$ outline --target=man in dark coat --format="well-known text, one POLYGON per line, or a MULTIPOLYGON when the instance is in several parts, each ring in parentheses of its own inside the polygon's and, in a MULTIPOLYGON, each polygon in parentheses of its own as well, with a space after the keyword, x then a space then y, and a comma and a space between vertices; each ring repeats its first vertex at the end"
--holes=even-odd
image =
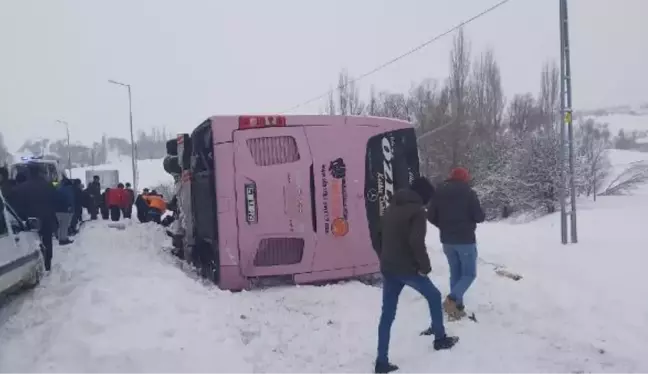
POLYGON ((100 205, 98 209, 100 210, 103 221, 109 219, 109 210, 107 204, 107 202, 106 197, 111 188, 106 188, 104 192, 100 195, 100 205))
POLYGON ((91 181, 86 189, 87 195, 89 199, 88 206, 88 212, 91 216, 91 220, 96 220, 99 212, 99 208, 102 203, 102 196, 101 189, 100 180, 99 176, 95 175, 92 182, 91 181))
POLYGON ((388 359, 390 332, 395 316, 400 293, 405 286, 409 286, 424 296, 427 301, 431 317, 430 327, 420 334, 428 336, 434 335, 434 350, 451 349, 459 338, 446 335, 443 320, 441 293, 426 275, 432 271, 425 243, 426 225, 425 205, 430 199, 434 192, 432 185, 424 178, 417 178, 412 183, 411 188, 398 190, 394 195, 381 220, 381 245, 378 252, 383 280, 382 310, 378 331, 378 353, 375 366, 375 373, 387 373, 399 369, 396 365, 391 364, 388 359))
POLYGON ((135 194, 130 183, 128 181, 125 185, 125 189, 126 197, 127 199, 125 208, 123 210, 123 215, 125 219, 127 218, 131 220, 133 205, 135 201, 135 194))
POLYGON ((57 198, 57 194, 56 190, 52 184, 46 181, 37 165, 29 165, 28 168, 30 175, 28 179, 16 185, 12 194, 14 206, 15 210, 23 220, 32 217, 40 219, 40 229, 39 233, 41 237, 45 269, 49 271, 51 268, 53 242, 52 241, 53 229, 55 225, 55 203, 57 198))
POLYGON ((74 206, 72 220, 70 226, 69 234, 74 236, 78 232, 79 224, 81 221, 84 204, 84 193, 82 187, 82 183, 80 179, 73 179, 74 206))
POLYGON ((478 223, 482 223, 485 219, 485 215, 481 207, 478 196, 469 184, 470 176, 467 170, 459 167, 452 170, 450 178, 438 187, 436 194, 428 208, 428 221, 440 229, 440 240, 443 245, 443 249, 448 261, 450 272, 450 293, 444 301, 444 309, 451 319, 459 319, 466 315, 464 308, 464 295, 476 278, 477 254, 475 229, 478 223))
POLYGON ((138 220, 142 223, 148 222, 148 211, 149 209, 148 204, 144 198, 146 196, 150 193, 148 188, 144 188, 142 194, 138 195, 135 201, 135 204, 137 211, 138 220))
POLYGON ((58 237, 59 245, 67 245, 73 243, 68 237, 73 216, 75 203, 73 182, 67 178, 63 178, 57 189, 57 197, 55 205, 55 209, 58 225, 58 237))

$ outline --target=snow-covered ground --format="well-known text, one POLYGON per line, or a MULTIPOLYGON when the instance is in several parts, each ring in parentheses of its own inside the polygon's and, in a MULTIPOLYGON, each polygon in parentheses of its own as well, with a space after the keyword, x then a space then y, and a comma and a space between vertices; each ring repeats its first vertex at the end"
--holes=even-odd
POLYGON ((636 131, 638 134, 638 142, 643 143, 648 141, 648 109, 642 108, 624 108, 622 109, 611 109, 602 114, 589 114, 584 116, 585 119, 592 119, 598 123, 603 123, 608 125, 608 128, 612 136, 617 136, 622 128, 627 136, 636 131))
MULTIPOLYGON (((90 223, 70 247, 55 248, 54 269, 36 290, 17 299, 0 311, 0 371, 134 372, 370 372, 375 355, 377 322, 380 311, 381 289, 355 282, 319 287, 286 287, 234 294, 219 291, 189 277, 163 248, 169 244, 161 229, 152 224, 127 224, 125 230, 110 229, 105 222, 90 223)), ((431 339, 417 335, 429 322, 425 303, 413 290, 404 290, 392 335, 391 358, 405 372, 648 372, 648 312, 647 283, 642 275, 648 259, 646 221, 648 188, 642 188, 634 196, 600 197, 596 203, 582 200, 579 204, 579 245, 560 245, 559 218, 556 214, 526 224, 486 223, 478 229, 480 260, 477 281, 466 297, 469 310, 476 313, 478 323, 467 321, 448 323, 448 330, 462 339, 452 351, 433 352, 431 339), (494 267, 500 264, 524 277, 518 282, 495 274, 494 267)), ((435 228, 429 228, 428 244, 433 267, 432 279, 446 294, 448 286, 448 271, 435 228)), ((613 164, 621 164, 621 157, 633 158, 631 154, 614 153, 613 164)))
POLYGON ((629 114, 608 114, 610 115, 594 116, 587 116, 598 122, 609 124, 609 129, 612 135, 614 136, 618 135, 619 130, 623 129, 626 134, 629 134, 634 131, 648 131, 648 114, 639 114, 635 115, 629 114))

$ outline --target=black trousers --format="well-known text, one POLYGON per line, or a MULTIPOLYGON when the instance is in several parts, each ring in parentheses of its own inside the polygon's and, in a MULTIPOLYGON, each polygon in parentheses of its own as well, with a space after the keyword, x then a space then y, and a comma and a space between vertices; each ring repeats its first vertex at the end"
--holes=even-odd
POLYGON ((87 208, 88 214, 90 215, 91 219, 92 220, 96 220, 98 217, 98 213, 99 207, 95 205, 91 205, 91 206, 87 208))
POLYGON ((109 206, 110 215, 110 219, 113 221, 118 221, 120 220, 121 210, 118 206, 111 206, 110 208, 109 206))
POLYGON ((123 216, 125 219, 127 218, 130 219, 132 215, 132 205, 129 205, 129 206, 123 209, 122 208, 123 216))
POLYGON ((51 263, 53 255, 53 238, 52 240, 53 232, 53 222, 48 222, 47 220, 43 220, 39 232, 42 244, 41 249, 43 256, 45 269, 48 271, 51 269, 51 263))
POLYGON ((100 209, 101 211, 102 220, 103 219, 105 220, 109 219, 109 209, 106 207, 102 205, 100 209))

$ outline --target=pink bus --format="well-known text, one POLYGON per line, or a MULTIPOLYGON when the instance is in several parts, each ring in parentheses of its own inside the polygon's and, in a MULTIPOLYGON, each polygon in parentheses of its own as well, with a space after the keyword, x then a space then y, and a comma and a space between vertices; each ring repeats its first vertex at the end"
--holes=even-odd
POLYGON ((197 127, 192 134, 178 135, 176 155, 179 163, 181 190, 190 191, 190 204, 184 208, 192 227, 193 237, 189 240, 193 261, 222 289, 241 290, 266 280, 279 280, 297 283, 314 283, 365 276, 379 272, 379 264, 374 247, 379 245, 379 221, 394 192, 419 175, 419 163, 415 132, 410 123, 386 118, 349 116, 302 115, 298 116, 213 116, 197 127))

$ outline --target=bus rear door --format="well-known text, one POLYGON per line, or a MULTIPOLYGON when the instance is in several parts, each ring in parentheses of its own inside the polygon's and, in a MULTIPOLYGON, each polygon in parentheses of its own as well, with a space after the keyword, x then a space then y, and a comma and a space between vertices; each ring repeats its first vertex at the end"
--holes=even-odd
POLYGON ((310 184, 312 159, 304 128, 300 126, 255 128, 234 131, 235 177, 240 263, 243 274, 248 277, 293 274, 311 271, 315 247, 314 225, 311 202, 311 188, 310 184))

